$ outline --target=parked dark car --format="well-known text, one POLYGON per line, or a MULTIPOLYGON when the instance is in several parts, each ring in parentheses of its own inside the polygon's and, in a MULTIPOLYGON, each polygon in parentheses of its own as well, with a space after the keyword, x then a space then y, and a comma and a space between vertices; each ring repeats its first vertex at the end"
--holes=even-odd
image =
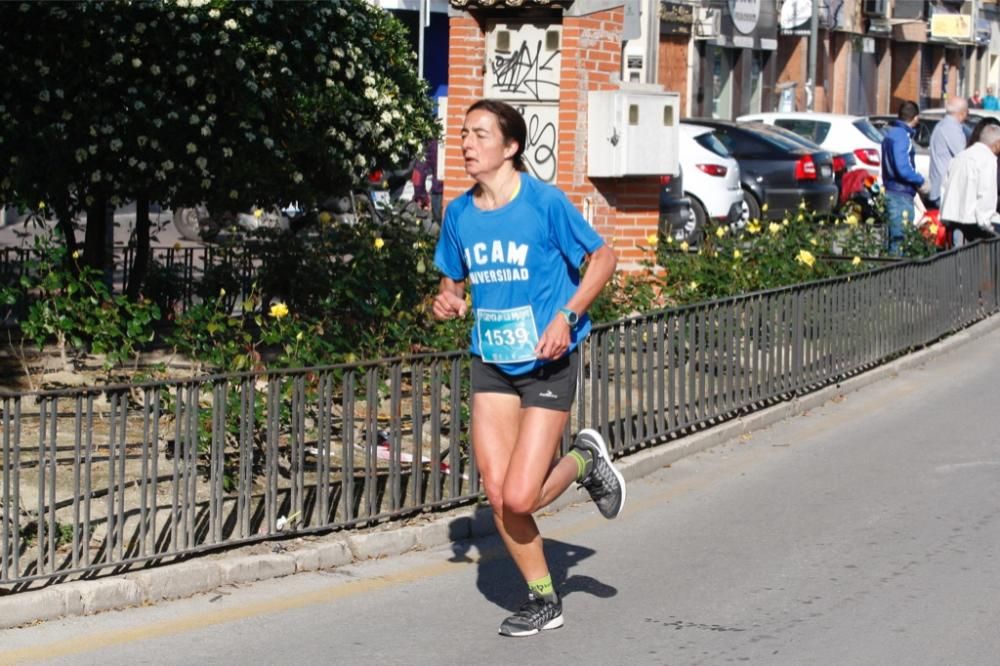
POLYGON ((692 245, 696 244, 700 241, 703 229, 699 228, 692 210, 690 199, 684 196, 683 183, 683 175, 679 166, 677 175, 664 175, 660 177, 661 186, 660 193, 660 236, 670 235, 675 241, 685 241, 692 245))
POLYGON ((792 138, 784 131, 756 122, 739 123, 725 120, 693 118, 681 122, 712 127, 715 134, 739 163, 742 184, 750 218, 781 219, 788 212, 797 211, 802 202, 812 211, 822 215, 829 214, 836 206, 839 192, 835 179, 833 155, 799 137, 792 138), (767 211, 762 215, 762 209, 766 203, 767 211))

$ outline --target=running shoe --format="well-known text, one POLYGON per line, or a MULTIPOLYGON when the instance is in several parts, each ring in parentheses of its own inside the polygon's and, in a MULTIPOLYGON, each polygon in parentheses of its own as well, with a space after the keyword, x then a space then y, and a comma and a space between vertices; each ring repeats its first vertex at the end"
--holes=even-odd
POLYGON ((591 429, 584 429, 579 432, 574 442, 574 448, 590 452, 593 462, 590 472, 579 482, 587 491, 603 516, 609 520, 618 517, 623 509, 626 497, 626 489, 623 477, 612 463, 606 444, 599 433, 591 429))
POLYGON ((513 637, 525 637, 537 634, 541 631, 562 627, 564 623, 561 602, 557 595, 553 595, 553 600, 548 600, 530 593, 528 601, 513 615, 504 620, 499 629, 499 635, 513 637))

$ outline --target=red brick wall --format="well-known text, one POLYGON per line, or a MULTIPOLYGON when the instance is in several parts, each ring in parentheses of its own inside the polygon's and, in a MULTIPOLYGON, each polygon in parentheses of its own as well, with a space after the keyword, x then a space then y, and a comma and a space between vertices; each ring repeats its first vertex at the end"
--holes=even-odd
POLYGON ((688 79, 688 59, 689 35, 667 35, 661 36, 659 45, 657 82, 662 85, 665 91, 680 93, 680 112, 682 116, 686 116, 688 93, 687 85, 688 79))
POLYGON ((777 84, 793 81, 798 83, 796 90, 796 110, 806 110, 805 82, 807 77, 807 67, 808 47, 807 38, 799 37, 778 35, 778 69, 777 84))
POLYGON ((920 65, 920 45, 915 43, 891 42, 892 64, 892 78, 891 97, 889 113, 893 114, 897 113, 900 103, 907 100, 919 103, 920 65))
MULTIPOLYGON (((619 7, 585 16, 563 18, 562 61, 559 120, 558 172, 555 183, 581 212, 587 213, 595 228, 618 252, 620 269, 638 269, 640 260, 649 257, 648 251, 641 249, 647 237, 657 231, 659 212, 659 177, 590 180, 587 176, 587 91, 617 89, 621 68, 621 38, 624 10, 619 7)), ((449 46, 449 90, 445 154, 445 202, 450 201, 472 185, 463 168, 459 134, 466 108, 483 94, 485 50, 485 35, 478 21, 466 15, 450 19, 449 46)))
POLYGON ((484 89, 485 35, 479 23, 468 15, 449 18, 449 90, 444 145, 445 172, 444 177, 444 202, 449 202, 469 188, 471 184, 465 171, 461 153, 460 133, 466 109, 474 102, 482 97, 484 89))

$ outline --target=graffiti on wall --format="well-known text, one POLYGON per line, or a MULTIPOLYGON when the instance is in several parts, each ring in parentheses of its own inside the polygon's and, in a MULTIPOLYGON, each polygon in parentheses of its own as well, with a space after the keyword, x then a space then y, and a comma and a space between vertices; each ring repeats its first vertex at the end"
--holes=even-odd
POLYGON ((511 101, 559 101, 561 57, 561 31, 558 25, 510 24, 498 24, 491 27, 487 51, 486 96, 511 101))
POLYGON ((527 130, 526 145, 524 153, 525 161, 529 172, 540 180, 551 183, 555 181, 557 172, 558 106, 551 104, 519 104, 515 106, 525 119, 527 130))
POLYGON ((560 24, 500 23, 488 26, 485 92, 487 97, 503 100, 513 105, 524 117, 527 130, 524 158, 529 172, 542 181, 551 183, 556 181, 558 161, 558 130, 562 33, 560 24))

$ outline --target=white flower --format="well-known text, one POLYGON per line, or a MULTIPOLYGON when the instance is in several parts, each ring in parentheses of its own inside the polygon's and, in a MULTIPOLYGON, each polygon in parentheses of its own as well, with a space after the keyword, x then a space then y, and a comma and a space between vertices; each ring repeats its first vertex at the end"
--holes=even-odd
POLYGON ((199 156, 195 161, 196 165, 202 170, 206 170, 208 161, 204 156, 199 156))
POLYGON ((154 76, 158 76, 161 72, 161 68, 157 65, 155 64, 150 67, 150 71, 154 76))
POLYGON ((267 137, 263 139, 263 143, 267 149, 272 149, 274 145, 274 141, 269 137, 267 137))
POLYGON ((186 84, 188 87, 192 87, 195 85, 196 81, 196 77, 192 75, 189 75, 185 80, 186 84))
POLYGON ((211 186, 212 181, 208 178, 206 178, 201 181, 201 185, 202 189, 209 189, 211 186))
POLYGON ((137 58, 133 58, 131 62, 132 66, 135 68, 139 68, 143 65, 141 59, 137 58))
POLYGON ((173 169, 174 168, 174 164, 171 160, 167 160, 162 163, 163 170, 168 171, 173 169))
POLYGON ((303 174, 299 173, 300 172, 295 172, 292 176, 293 182, 297 183, 297 184, 302 182, 303 178, 303 174))
POLYGON ((238 25, 235 19, 230 18, 223 23, 224 27, 229 30, 233 30, 237 29, 238 25))
POLYGON ((124 59, 124 55, 120 53, 116 53, 112 55, 110 60, 113 65, 119 65, 123 63, 124 59))
POLYGON ((237 190, 233 189, 235 190, 230 190, 229 194, 229 198, 233 199, 237 199, 239 195, 237 190))
POLYGON ((380 118, 384 124, 389 124, 392 120, 391 114, 387 111, 383 111, 380 118))
POLYGON ((73 115, 70 111, 66 110, 64 110, 61 117, 64 121, 68 121, 72 119, 73 115))
POLYGON ((201 128, 201 135, 205 137, 207 137, 211 135, 211 128, 206 125, 201 128))
POLYGON ((98 170, 92 174, 91 178, 91 182, 97 183, 101 181, 101 172, 98 170))
POLYGON ((209 16, 214 19, 216 19, 220 17, 221 13, 217 8, 214 8, 209 11, 209 16))
POLYGON ((371 87, 365 88, 364 95, 366 99, 374 100, 378 98, 378 94, 377 90, 371 87))
POLYGON ((226 158, 231 158, 233 155, 233 151, 230 147, 227 147, 223 148, 223 156, 226 158))
POLYGON ((235 62, 236 67, 238 71, 242 71, 244 69, 245 65, 245 61, 241 58, 237 58, 235 62))
POLYGON ((332 79, 328 78, 325 79, 325 84, 327 88, 332 88, 335 84, 335 83, 332 79))
POLYGON ((110 145, 110 149, 114 152, 118 151, 122 148, 123 144, 121 140, 116 138, 111 141, 109 145, 110 145))
POLYGON ((186 150, 187 154, 193 154, 197 153, 198 149, 198 147, 193 142, 189 142, 186 146, 186 150))
POLYGON ((357 166, 361 167, 366 166, 367 162, 363 155, 359 155, 355 158, 355 162, 357 166))
POLYGON ((50 99, 50 94, 47 90, 43 90, 39 93, 38 97, 40 101, 44 102, 48 102, 50 99))
POLYGON ((145 147, 148 141, 148 137, 144 135, 141 135, 137 137, 137 142, 140 147, 145 147))
POLYGON ((146 170, 148 165, 145 161, 142 161, 138 163, 137 167, 140 171, 144 171, 146 170))
POLYGON ((192 114, 189 118, 189 124, 194 125, 199 124, 201 121, 200 117, 196 114, 192 114))
POLYGON ((75 158, 78 163, 82 163, 87 159, 88 152, 82 148, 75 151, 75 158))

